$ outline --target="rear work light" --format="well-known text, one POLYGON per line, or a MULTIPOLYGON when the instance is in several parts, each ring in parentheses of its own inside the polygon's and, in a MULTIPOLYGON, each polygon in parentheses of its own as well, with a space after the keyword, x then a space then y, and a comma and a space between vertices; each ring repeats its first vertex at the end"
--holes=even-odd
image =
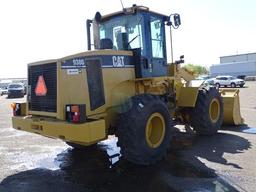
POLYGON ((68 122, 77 123, 82 123, 86 121, 86 105, 84 104, 80 104, 74 105, 76 104, 69 104, 71 105, 66 105, 66 119, 68 122))

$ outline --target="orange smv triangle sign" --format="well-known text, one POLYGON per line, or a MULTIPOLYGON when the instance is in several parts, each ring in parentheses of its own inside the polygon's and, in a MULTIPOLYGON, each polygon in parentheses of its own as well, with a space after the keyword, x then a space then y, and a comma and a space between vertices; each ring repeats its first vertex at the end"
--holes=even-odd
POLYGON ((36 97, 37 96, 45 96, 47 93, 47 89, 43 75, 40 75, 38 78, 37 84, 35 90, 36 97))

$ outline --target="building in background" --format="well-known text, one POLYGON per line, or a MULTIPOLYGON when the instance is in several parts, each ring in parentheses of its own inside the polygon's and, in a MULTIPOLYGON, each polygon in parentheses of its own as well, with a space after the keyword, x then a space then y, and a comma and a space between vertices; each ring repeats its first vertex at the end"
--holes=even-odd
POLYGON ((247 54, 243 54, 226 56, 220 57, 220 64, 212 65, 210 68, 210 73, 211 77, 215 77, 218 75, 231 75, 236 77, 243 78, 246 76, 256 76, 256 53, 249 53, 247 54))

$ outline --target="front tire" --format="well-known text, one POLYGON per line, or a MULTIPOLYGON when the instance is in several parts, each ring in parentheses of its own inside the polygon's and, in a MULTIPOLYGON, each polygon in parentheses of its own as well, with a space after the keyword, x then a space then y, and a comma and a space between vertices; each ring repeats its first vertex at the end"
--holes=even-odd
POLYGON ((196 132, 201 135, 212 135, 216 133, 221 127, 223 120, 223 103, 222 98, 219 92, 216 88, 207 86, 208 87, 203 87, 199 89, 198 96, 195 107, 192 109, 190 115, 191 125, 196 132))
POLYGON ((127 160, 137 164, 147 165, 156 163, 159 160, 163 159, 166 154, 171 138, 171 120, 169 111, 166 104, 162 101, 159 97, 150 95, 140 95, 131 98, 131 105, 130 109, 126 112, 122 113, 119 120, 117 133, 118 139, 118 144, 121 148, 121 153, 127 160))

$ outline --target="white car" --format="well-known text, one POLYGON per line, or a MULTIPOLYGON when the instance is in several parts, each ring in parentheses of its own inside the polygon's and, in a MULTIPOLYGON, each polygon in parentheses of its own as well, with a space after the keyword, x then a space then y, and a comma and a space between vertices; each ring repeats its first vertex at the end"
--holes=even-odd
POLYGON ((243 87, 245 83, 246 82, 242 79, 239 79, 235 77, 227 75, 228 76, 218 76, 214 79, 214 83, 216 87, 220 87, 222 86, 226 87, 229 86, 233 88, 238 87, 236 86, 243 87))

